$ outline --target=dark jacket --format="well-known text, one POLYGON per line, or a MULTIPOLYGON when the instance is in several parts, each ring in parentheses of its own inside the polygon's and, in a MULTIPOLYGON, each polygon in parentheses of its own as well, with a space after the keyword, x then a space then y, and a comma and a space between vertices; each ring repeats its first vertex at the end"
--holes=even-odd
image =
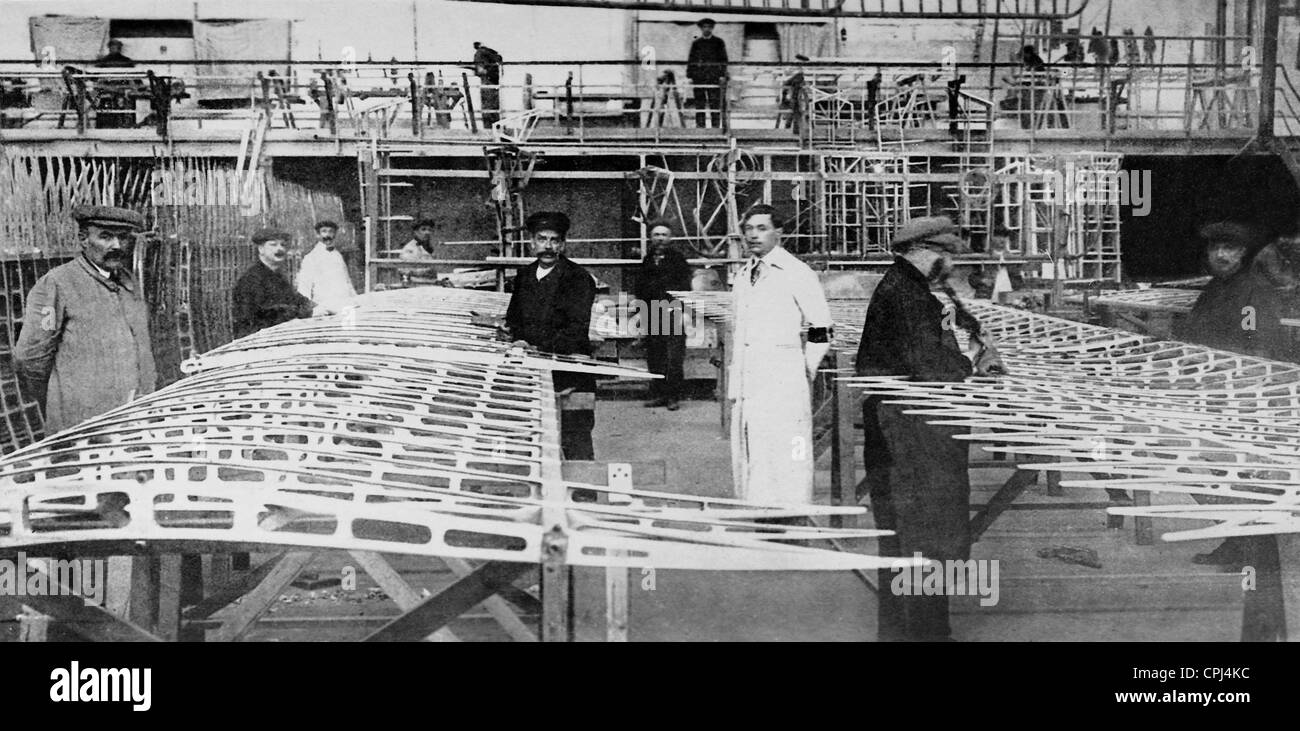
POLYGON ((13 353, 15 370, 28 394, 43 402, 46 435, 65 429, 155 390, 156 372, 149 329, 149 312, 138 285, 126 272, 114 280, 105 278, 81 255, 43 275, 28 293, 22 328, 13 353))
POLYGON ((1287 338, 1279 319, 1285 316, 1283 303, 1276 288, 1248 264, 1226 280, 1214 279, 1206 285, 1190 311, 1174 328, 1174 337, 1179 340, 1246 355, 1268 358, 1284 358, 1287 338), (1250 311, 1243 312, 1247 306, 1254 309, 1252 330, 1250 311))
POLYGON ((721 78, 727 74, 727 65, 728 59, 725 43, 722 39, 716 36, 708 38, 698 38, 692 42, 688 58, 687 75, 693 82, 704 84, 717 84, 721 78))
MULTIPOLYGON (((538 266, 536 261, 517 270, 514 282, 514 289, 506 314, 506 324, 513 338, 525 341, 542 351, 563 355, 591 355, 592 347, 589 337, 591 310, 596 294, 595 281, 587 270, 561 255, 553 271, 541 280, 536 277, 538 266)), ((555 384, 557 390, 573 387, 580 391, 595 390, 594 377, 580 374, 556 373, 555 384)))
POLYGON ((670 246, 664 251, 661 262, 655 263, 656 256, 652 251, 644 258, 639 271, 634 292, 637 298, 648 303, 658 300, 672 300, 671 291, 687 291, 691 290, 692 270, 684 254, 670 246))
POLYGON ((232 292, 233 318, 233 333, 235 338, 241 338, 263 329, 294 319, 310 317, 314 308, 312 301, 300 294, 283 276, 267 267, 260 260, 253 263, 239 279, 232 292))
POLYGON ((931 293, 927 278, 905 259, 898 257, 886 273, 874 292, 866 314, 863 332, 856 360, 856 370, 859 375, 905 375, 919 381, 961 381, 972 374, 971 362, 963 354, 951 329, 944 327, 943 307, 931 293))

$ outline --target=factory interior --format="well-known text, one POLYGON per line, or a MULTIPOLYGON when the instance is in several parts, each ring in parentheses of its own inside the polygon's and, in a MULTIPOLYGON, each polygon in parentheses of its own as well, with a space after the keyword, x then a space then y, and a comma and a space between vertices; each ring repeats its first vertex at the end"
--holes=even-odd
POLYGON ((390 2, 6 0, 0 4, 0 325, 0 642, 1272 642, 1300 639, 1300 5, 1294 0, 394 0, 390 2))

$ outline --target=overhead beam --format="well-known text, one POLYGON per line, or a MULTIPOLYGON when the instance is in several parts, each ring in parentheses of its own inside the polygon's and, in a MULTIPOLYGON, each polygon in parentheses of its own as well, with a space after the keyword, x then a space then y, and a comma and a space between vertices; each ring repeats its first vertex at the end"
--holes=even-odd
POLYGON ((676 11, 685 13, 740 14, 751 16, 785 16, 838 18, 971 20, 986 19, 1062 20, 1078 16, 1087 5, 1089 0, 1005 0, 989 10, 987 4, 969 0, 938 1, 914 0, 915 10, 886 9, 889 6, 900 7, 906 3, 895 0, 737 0, 672 2, 665 0, 459 0, 463 2, 487 2, 510 5, 581 7, 603 9, 655 11, 676 11))

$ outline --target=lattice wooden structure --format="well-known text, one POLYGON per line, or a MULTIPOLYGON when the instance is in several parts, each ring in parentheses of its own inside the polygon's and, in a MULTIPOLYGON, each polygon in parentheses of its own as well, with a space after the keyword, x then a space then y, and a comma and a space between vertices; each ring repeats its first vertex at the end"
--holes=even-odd
POLYGON ((185 553, 223 545, 225 550, 326 548, 487 561, 471 574, 518 575, 501 564, 537 564, 561 554, 565 565, 726 570, 856 570, 890 566, 894 559, 791 545, 795 542, 878 537, 882 531, 809 527, 760 521, 860 514, 861 509, 808 505, 775 505, 610 487, 564 480, 559 468, 557 413, 550 374, 554 369, 643 378, 644 372, 584 359, 513 349, 475 319, 500 302, 489 294, 436 287, 365 295, 358 307, 332 317, 293 321, 255 334, 185 362, 186 379, 13 453, 0 462, 0 551, 72 551, 85 556, 131 541, 157 552, 185 553))

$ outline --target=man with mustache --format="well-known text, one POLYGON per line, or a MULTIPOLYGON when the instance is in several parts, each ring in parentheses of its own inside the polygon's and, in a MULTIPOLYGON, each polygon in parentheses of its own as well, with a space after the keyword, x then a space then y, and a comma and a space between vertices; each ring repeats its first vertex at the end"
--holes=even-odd
POLYGON ((287 243, 293 237, 285 232, 263 229, 253 234, 252 241, 257 247, 258 259, 241 275, 232 292, 233 316, 233 333, 235 338, 241 338, 263 329, 297 318, 305 318, 333 313, 327 307, 316 304, 296 291, 282 273, 287 257, 287 243))
POLYGON ((317 245, 303 257, 297 277, 297 290, 302 296, 338 313, 355 302, 356 292, 346 262, 335 244, 338 227, 333 221, 323 220, 316 224, 317 245))
MULTIPOLYGON (((412 230, 413 238, 408 241, 399 252, 399 259, 403 261, 432 261, 436 259, 434 254, 435 244, 433 237, 437 222, 431 218, 423 218, 415 222, 412 230)), ((426 268, 401 268, 403 284, 409 285, 413 283, 418 284, 441 283, 436 268, 431 266, 426 268)))
MULTIPOLYGON (((903 406, 883 404, 880 396, 870 396, 864 404, 864 456, 871 507, 877 528, 894 530, 896 535, 879 539, 881 555, 910 557, 917 551, 930 560, 970 559, 968 445, 951 437, 963 430, 926 424, 923 417, 903 414, 903 406)), ((969 252, 955 225, 947 216, 914 219, 898 229, 892 243, 896 259, 876 288, 869 304, 855 365, 858 376, 896 375, 919 381, 958 381, 996 368, 996 351, 990 347, 987 359, 968 357, 960 348, 953 329, 957 319, 931 292, 932 287, 944 285, 953 268, 951 256, 969 252)), ((893 595, 895 571, 880 570, 878 600, 880 640, 938 641, 951 640, 947 596, 893 595)))
POLYGON ((14 366, 25 390, 43 404, 46 435, 61 431, 152 391, 156 386, 156 368, 151 346, 147 308, 139 285, 131 275, 130 264, 134 233, 142 228, 142 216, 127 209, 99 206, 77 206, 74 211, 82 254, 42 276, 28 293, 23 325, 14 353, 14 366))
MULTIPOLYGON (((506 328, 518 346, 529 345, 551 354, 590 356, 593 350, 589 337, 591 311, 596 293, 595 280, 589 272, 563 255, 570 226, 568 216, 560 212, 538 212, 529 216, 525 223, 532 236, 532 252, 537 260, 517 270, 506 316, 506 328)), ((555 391, 561 395, 561 446, 565 460, 594 460, 593 430, 595 403, 595 379, 592 375, 555 371, 553 378, 555 391)))
POLYGON ((731 404, 731 433, 733 477, 737 497, 763 503, 808 504, 812 502, 815 452, 812 438, 811 383, 831 343, 833 322, 818 276, 781 245, 782 218, 774 207, 762 203, 749 209, 741 219, 745 245, 751 258, 737 273, 733 283, 734 323, 731 340, 732 351, 727 393, 731 404))
POLYGON ((686 338, 682 306, 672 295, 671 291, 687 291, 691 289, 692 270, 685 256, 672 245, 673 226, 668 220, 651 222, 649 252, 643 260, 636 283, 635 295, 645 308, 646 325, 644 339, 648 369, 664 378, 650 381, 648 389, 650 398, 644 405, 648 407, 666 406, 669 411, 678 411, 684 377, 683 370, 686 338))

